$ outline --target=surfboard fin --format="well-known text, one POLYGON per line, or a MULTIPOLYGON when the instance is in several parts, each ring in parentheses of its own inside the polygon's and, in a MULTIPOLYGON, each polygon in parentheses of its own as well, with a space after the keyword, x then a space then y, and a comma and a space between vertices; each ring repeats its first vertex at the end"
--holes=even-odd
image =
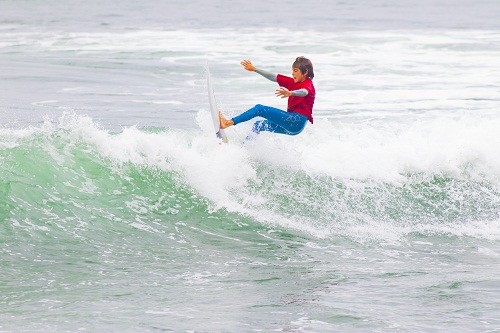
POLYGON ((216 133, 217 138, 221 139, 223 141, 221 142, 227 143, 229 142, 228 138, 225 134, 225 133, 221 132, 223 131, 221 130, 216 133))

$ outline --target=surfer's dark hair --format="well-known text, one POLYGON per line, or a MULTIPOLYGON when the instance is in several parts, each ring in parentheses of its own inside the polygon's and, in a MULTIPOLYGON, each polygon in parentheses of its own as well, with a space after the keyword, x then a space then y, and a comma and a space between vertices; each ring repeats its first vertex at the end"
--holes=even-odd
POLYGON ((292 66, 294 68, 298 68, 303 74, 307 72, 307 76, 312 79, 314 78, 314 74, 312 62, 308 59, 302 56, 298 56, 300 57, 297 57, 292 66))

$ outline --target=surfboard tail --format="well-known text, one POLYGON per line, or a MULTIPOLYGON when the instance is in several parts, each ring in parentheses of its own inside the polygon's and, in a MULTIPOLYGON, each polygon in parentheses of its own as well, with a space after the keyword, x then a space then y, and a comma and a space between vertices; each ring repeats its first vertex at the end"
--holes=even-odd
POLYGON ((217 138, 221 139, 224 143, 228 143, 228 141, 229 141, 227 137, 223 131, 222 129, 220 130, 216 133, 217 138))
POLYGON ((222 128, 220 128, 219 109, 216 101, 214 92, 211 79, 209 68, 207 63, 205 68, 206 70, 207 85, 209 104, 214 128, 216 132, 216 136, 220 139, 225 143, 227 143, 228 139, 222 128))

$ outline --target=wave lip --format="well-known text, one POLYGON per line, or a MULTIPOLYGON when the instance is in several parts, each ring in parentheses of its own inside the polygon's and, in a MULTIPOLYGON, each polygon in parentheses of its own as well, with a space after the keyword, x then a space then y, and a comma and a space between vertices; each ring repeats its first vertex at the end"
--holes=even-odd
POLYGON ((109 219, 122 221, 135 220, 161 211, 171 215, 182 214, 197 207, 208 214, 222 209, 251 219, 264 225, 295 229, 319 237, 343 236, 366 239, 378 238, 393 239, 415 233, 438 233, 498 240, 500 211, 498 137, 499 120, 469 117, 428 119, 412 123, 396 122, 372 123, 326 120, 306 129, 300 138, 263 134, 253 141, 240 144, 237 138, 246 130, 244 126, 229 133, 234 140, 228 144, 220 144, 214 136, 208 111, 200 111, 197 116, 200 130, 177 130, 167 129, 151 131, 132 127, 113 133, 99 127, 91 118, 66 113, 55 122, 47 118, 43 126, 20 130, 2 128, 0 132, 1 192, 3 203, 1 217, 12 218, 16 212, 33 210, 32 218, 38 213, 49 217, 44 203, 51 202, 61 210, 55 214, 62 218, 73 209, 81 212, 82 202, 102 211, 110 211, 109 219), (125 210, 116 210, 106 204, 118 200, 128 202, 125 210), (33 197, 30 188, 37 188, 39 197, 33 197), (186 200, 185 195, 198 199, 186 200))

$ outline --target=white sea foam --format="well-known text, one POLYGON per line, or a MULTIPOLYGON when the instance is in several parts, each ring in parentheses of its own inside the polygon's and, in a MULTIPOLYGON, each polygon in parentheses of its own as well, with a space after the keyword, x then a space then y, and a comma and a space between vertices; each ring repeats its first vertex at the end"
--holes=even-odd
MULTIPOLYGON (((263 223, 301 230, 318 237, 327 237, 332 234, 346 234, 352 237, 394 239, 412 232, 438 232, 492 239, 498 239, 500 232, 491 207, 499 204, 500 139, 499 134, 500 118, 492 116, 487 118, 468 115, 427 119, 410 123, 393 121, 361 123, 326 119, 308 127, 300 136, 293 137, 262 133, 253 141, 242 143, 235 139, 247 129, 246 125, 229 129, 229 136, 234 139, 228 144, 223 144, 215 138, 208 111, 200 111, 197 116, 200 130, 168 130, 157 133, 146 132, 135 127, 126 128, 115 135, 101 128, 89 117, 66 114, 55 122, 48 119, 38 130, 32 130, 31 135, 66 137, 69 146, 79 143, 87 143, 99 155, 118 165, 130 163, 176 173, 187 184, 211 202, 214 209, 224 209, 249 216, 263 223), (419 198, 422 194, 417 190, 408 194, 435 207, 436 212, 422 211, 427 222, 414 217, 412 212, 405 212, 405 203, 400 201, 398 193, 421 183, 436 187, 437 194, 446 190, 447 201, 433 202, 431 198, 419 198), (481 220, 458 211, 454 220, 445 219, 445 210, 456 211, 455 202, 462 202, 463 209, 475 206, 474 199, 489 212, 490 219, 481 220), (434 177, 454 180, 443 188, 431 183, 434 177), (393 220, 384 211, 387 206, 400 210, 398 219, 393 220), (286 196, 297 204, 290 206, 280 201, 279 196, 286 196), (339 191, 336 183, 345 189, 339 191), (493 200, 487 204, 480 201, 493 200)), ((56 161, 64 158, 65 153, 45 144, 45 148, 56 161)), ((19 145, 28 138, 12 129, 13 136, 19 145)), ((10 136, 5 129, 3 136, 10 136)))

